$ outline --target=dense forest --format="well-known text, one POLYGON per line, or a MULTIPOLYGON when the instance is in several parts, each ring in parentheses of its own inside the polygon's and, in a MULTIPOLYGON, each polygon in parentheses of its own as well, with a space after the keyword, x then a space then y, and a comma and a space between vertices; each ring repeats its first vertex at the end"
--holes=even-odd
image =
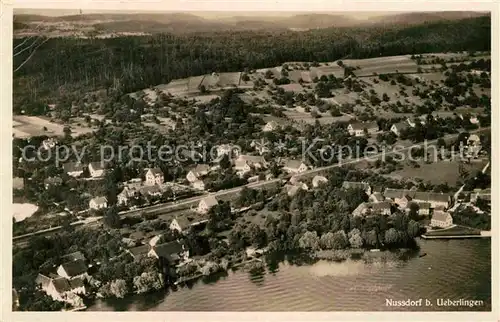
MULTIPOLYGON (((37 49, 36 53, 14 75, 14 110, 19 111, 21 105, 34 102, 51 103, 46 99, 52 95, 59 95, 64 92, 87 91, 95 89, 113 87, 123 93, 127 93, 176 79, 213 72, 239 71, 280 65, 288 61, 332 61, 344 58, 363 58, 413 53, 490 50, 490 16, 468 19, 424 24, 410 27, 334 28, 321 29, 304 32, 259 32, 255 31, 199 33, 184 35, 163 34, 143 37, 125 37, 106 39, 90 39, 56 38, 50 39, 37 49)), ((27 51, 14 57, 14 66, 20 66, 31 53, 27 51)), ((24 40, 14 39, 14 47, 24 40)))

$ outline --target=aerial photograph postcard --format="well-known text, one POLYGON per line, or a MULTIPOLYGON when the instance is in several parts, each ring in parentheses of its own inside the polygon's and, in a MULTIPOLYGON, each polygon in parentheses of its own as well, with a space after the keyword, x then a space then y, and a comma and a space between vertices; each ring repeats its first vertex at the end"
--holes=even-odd
POLYGON ((492 282, 491 149, 492 13, 479 11, 357 12, 201 12, 14 9, 12 56, 12 156, 12 203, 12 311, 156 311, 321 312, 376 311, 387 312, 492 311, 492 282))

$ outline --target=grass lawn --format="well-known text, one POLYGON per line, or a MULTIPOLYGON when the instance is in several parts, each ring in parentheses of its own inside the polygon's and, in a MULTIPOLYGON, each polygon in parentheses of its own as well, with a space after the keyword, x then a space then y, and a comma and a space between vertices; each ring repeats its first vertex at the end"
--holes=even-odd
POLYGON ((451 228, 447 229, 441 229, 430 231, 425 234, 428 236, 443 236, 470 235, 479 235, 480 231, 479 230, 457 225, 451 228))
MULTIPOLYGON (((459 178, 459 161, 453 161, 449 162, 445 161, 441 161, 428 164, 421 162, 419 163, 420 167, 416 168, 406 164, 402 170, 398 170, 388 175, 388 177, 415 178, 419 178, 425 181, 429 181, 433 184, 447 183, 454 186, 459 178)), ((475 162, 470 164, 464 164, 465 169, 471 174, 476 171, 480 171, 486 165, 487 161, 483 161, 479 162, 475 162)))

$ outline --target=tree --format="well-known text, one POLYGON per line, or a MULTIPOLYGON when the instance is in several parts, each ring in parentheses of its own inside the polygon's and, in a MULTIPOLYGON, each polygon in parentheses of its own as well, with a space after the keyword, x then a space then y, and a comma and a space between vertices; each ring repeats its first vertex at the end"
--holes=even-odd
POLYGON ((361 236, 361 232, 356 228, 354 228, 354 229, 350 231, 348 235, 349 239, 349 244, 350 242, 351 247, 356 248, 361 248, 363 245, 363 240, 361 236))
POLYGON ((127 288, 126 281, 122 279, 115 279, 117 280, 110 282, 109 290, 110 288, 110 293, 117 298, 123 298, 127 293, 127 288))
POLYGON ((113 206, 106 211, 104 218, 104 222, 108 227, 113 228, 120 228, 121 226, 121 221, 117 208, 113 206))
POLYGON ((319 247, 319 238, 317 235, 316 231, 307 231, 300 237, 299 242, 299 246, 304 249, 317 250, 319 247))
POLYGON ((159 290, 163 288, 164 282, 162 274, 152 271, 150 272, 144 272, 139 276, 134 277, 133 282, 135 289, 138 294, 146 293, 155 290, 159 290))
POLYGON ((409 238, 414 238, 418 236, 420 232, 420 226, 417 221, 411 220, 410 221, 408 224, 408 230, 407 230, 409 238))
POLYGON ((393 228, 391 228, 386 231, 385 230, 384 240, 387 245, 397 244, 399 241, 399 235, 397 230, 393 228))
POLYGON ((335 246, 335 238, 333 233, 332 232, 328 232, 324 234, 323 234, 320 239, 320 244, 321 248, 326 249, 333 249, 335 246))
POLYGON ((220 168, 224 170, 231 169, 231 162, 228 155, 226 154, 224 154, 219 162, 219 164, 220 168))
POLYGON ((343 230, 339 230, 333 234, 333 249, 342 249, 346 248, 349 244, 349 242, 347 236, 343 230))

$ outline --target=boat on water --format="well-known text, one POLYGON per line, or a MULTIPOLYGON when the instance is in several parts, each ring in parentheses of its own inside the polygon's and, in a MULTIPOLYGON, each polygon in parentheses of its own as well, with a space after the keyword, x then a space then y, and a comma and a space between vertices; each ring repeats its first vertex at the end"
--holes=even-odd
POLYGON ((380 252, 380 249, 371 249, 370 252, 380 252))
POLYGON ((423 257, 427 255, 427 253, 423 253, 419 255, 419 257, 423 257))

